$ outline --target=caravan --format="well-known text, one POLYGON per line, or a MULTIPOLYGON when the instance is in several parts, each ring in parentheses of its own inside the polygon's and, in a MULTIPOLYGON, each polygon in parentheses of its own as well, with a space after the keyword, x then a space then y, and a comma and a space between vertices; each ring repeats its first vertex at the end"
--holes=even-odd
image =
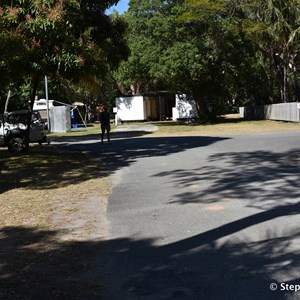
POLYGON ((47 109, 52 110, 50 109, 54 106, 53 104, 54 100, 48 100, 49 106, 48 108, 47 105, 47 100, 45 99, 37 99, 34 101, 33 110, 35 112, 39 112, 40 116, 44 123, 46 128, 48 127, 47 121, 48 123, 47 116, 47 109))

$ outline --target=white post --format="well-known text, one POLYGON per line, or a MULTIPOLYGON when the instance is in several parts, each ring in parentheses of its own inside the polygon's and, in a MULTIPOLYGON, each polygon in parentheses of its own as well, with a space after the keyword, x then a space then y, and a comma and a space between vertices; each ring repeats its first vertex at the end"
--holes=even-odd
POLYGON ((51 130, 50 125, 49 110, 49 104, 48 89, 48 83, 47 76, 45 76, 45 92, 46 96, 47 112, 47 120, 48 134, 51 130))
POLYGON ((113 107, 113 112, 115 115, 115 119, 114 123, 115 121, 115 126, 118 126, 118 118, 117 111, 118 113, 117 107, 113 107))

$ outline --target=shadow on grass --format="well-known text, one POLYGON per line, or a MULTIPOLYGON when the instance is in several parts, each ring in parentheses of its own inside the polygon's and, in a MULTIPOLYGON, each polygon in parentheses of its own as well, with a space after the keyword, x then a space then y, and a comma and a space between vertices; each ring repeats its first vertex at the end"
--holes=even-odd
POLYGON ((272 292, 268 286, 273 282, 279 285, 278 278, 289 284, 299 284, 300 250, 292 245, 299 242, 300 233, 298 229, 286 229, 281 232, 261 232, 259 238, 254 240, 232 238, 222 242, 219 239, 233 234, 246 228, 283 216, 287 216, 299 213, 299 205, 285 205, 232 222, 192 237, 165 245, 157 245, 155 239, 124 239, 76 242, 57 242, 57 236, 60 232, 39 230, 35 228, 19 227, 8 227, 0 229, 0 299, 7 299, 237 299, 286 299, 292 292, 278 290, 272 292))
MULTIPOLYGON (((84 276, 87 269, 86 263, 94 254, 96 244, 90 243, 59 243, 56 238, 57 231, 45 231, 34 228, 18 227, 7 227, 0 230, 0 272, 0 299, 72 299, 84 299, 89 293, 94 296, 98 295, 98 298, 104 286, 102 281, 99 277, 97 283, 85 280, 84 276)), ((97 250, 100 256, 103 250, 99 251, 101 244, 97 250)))
POLYGON ((248 122, 250 121, 240 117, 227 117, 229 116, 223 117, 221 116, 216 119, 214 123, 216 124, 227 123, 232 123, 234 124, 239 123, 248 122))
POLYGON ((196 119, 186 119, 175 121, 163 121, 151 122, 149 123, 160 127, 176 127, 189 126, 210 125, 226 123, 230 123, 235 124, 244 122, 248 122, 250 121, 243 118, 237 117, 218 117, 213 120, 204 122, 196 119))
POLYGON ((99 162, 84 154, 79 152, 51 151, 47 148, 43 151, 39 145, 38 147, 25 154, 12 154, 3 150, 0 159, 0 194, 6 191, 17 188, 34 189, 49 189, 68 186, 69 185, 76 184, 91 179, 107 176, 107 172, 103 168, 99 162))

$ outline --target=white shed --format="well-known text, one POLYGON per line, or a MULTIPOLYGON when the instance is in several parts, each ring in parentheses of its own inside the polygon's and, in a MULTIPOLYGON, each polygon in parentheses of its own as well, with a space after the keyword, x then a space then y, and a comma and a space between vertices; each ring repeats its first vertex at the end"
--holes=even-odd
POLYGON ((197 114, 195 102, 192 98, 184 94, 180 95, 178 94, 171 97, 162 94, 158 94, 158 96, 140 96, 120 97, 116 98, 116 107, 114 112, 116 113, 116 121, 133 121, 156 120, 161 120, 170 119, 174 120, 181 119, 193 118, 197 118, 197 114))
POLYGON ((131 96, 129 97, 122 97, 116 98, 117 117, 119 120, 126 121, 142 121, 146 119, 145 112, 144 97, 142 96, 131 96))
POLYGON ((173 109, 172 114, 172 118, 173 120, 182 119, 197 118, 198 116, 195 102, 193 98, 188 96, 185 94, 176 94, 176 105, 173 109))

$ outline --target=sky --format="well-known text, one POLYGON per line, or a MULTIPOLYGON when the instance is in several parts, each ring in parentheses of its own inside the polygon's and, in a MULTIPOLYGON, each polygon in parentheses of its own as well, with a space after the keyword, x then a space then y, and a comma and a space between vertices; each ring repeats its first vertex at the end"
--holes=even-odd
POLYGON ((128 4, 129 0, 120 0, 116 6, 113 6, 109 9, 107 11, 108 14, 114 12, 112 11, 116 10, 121 14, 128 9, 128 4))

